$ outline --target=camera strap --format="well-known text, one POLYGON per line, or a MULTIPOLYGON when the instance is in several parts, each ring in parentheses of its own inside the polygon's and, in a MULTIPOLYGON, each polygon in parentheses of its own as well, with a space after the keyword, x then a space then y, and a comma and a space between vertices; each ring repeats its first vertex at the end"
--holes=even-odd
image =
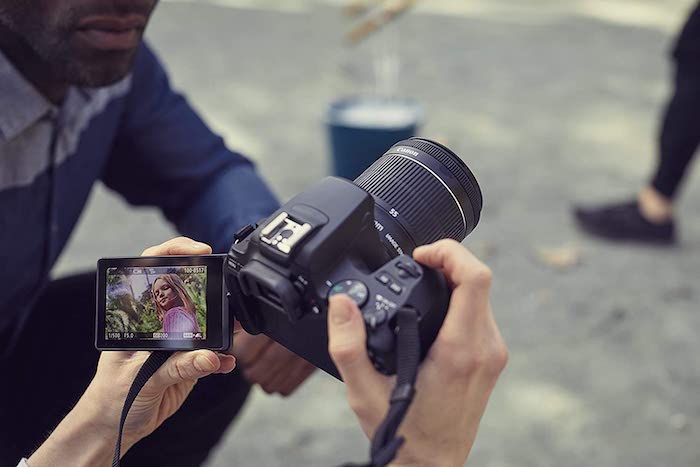
POLYGON ((416 311, 410 308, 403 308, 397 311, 397 374, 396 384, 392 392, 388 411, 384 419, 377 429, 371 443, 370 462, 366 464, 346 464, 345 467, 384 467, 392 461, 405 440, 402 436, 397 437, 396 433, 408 410, 415 394, 414 386, 416 381, 421 349, 418 325, 418 315, 416 311))
MULTIPOLYGON (((384 419, 377 429, 371 443, 370 462, 366 464, 346 464, 345 467, 383 467, 393 460, 405 440, 402 436, 397 437, 396 433, 408 410, 415 394, 414 388, 421 354, 417 312, 410 308, 403 308, 397 311, 397 374, 396 384, 392 392, 388 411, 384 419)), ((129 390, 123 406, 112 465, 112 467, 120 467, 122 433, 129 410, 140 391, 150 378, 167 360, 174 352, 166 351, 153 351, 139 370, 129 390)))
POLYGON ((170 351, 154 351, 148 357, 139 370, 129 390, 123 406, 118 433, 113 460, 112 467, 119 467, 121 454, 121 444, 123 428, 129 411, 133 403, 140 391, 146 383, 174 352, 170 351))

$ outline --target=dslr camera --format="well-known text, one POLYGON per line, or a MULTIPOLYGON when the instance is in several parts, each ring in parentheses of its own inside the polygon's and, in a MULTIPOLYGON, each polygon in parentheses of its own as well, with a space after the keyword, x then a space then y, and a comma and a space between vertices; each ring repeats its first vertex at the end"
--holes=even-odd
POLYGON ((130 349, 160 349, 183 350, 203 348, 222 350, 230 348, 234 318, 248 333, 266 335, 332 375, 340 377, 327 351, 327 300, 334 294, 347 294, 360 308, 366 325, 368 356, 379 371, 392 375, 396 370, 397 311, 408 308, 416 312, 422 360, 444 320, 451 292, 441 272, 418 264, 410 256, 415 247, 449 237, 461 242, 477 225, 482 207, 482 194, 473 173, 453 151, 436 142, 422 138, 411 138, 395 144, 353 182, 337 177, 326 177, 291 199, 267 218, 254 225, 245 225, 235 234, 231 248, 226 255, 108 258, 98 260, 96 345, 99 350, 130 349))

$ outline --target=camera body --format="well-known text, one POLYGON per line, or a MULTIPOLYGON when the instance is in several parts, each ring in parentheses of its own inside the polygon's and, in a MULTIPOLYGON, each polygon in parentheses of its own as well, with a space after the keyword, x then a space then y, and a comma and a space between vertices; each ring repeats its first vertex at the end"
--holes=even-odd
POLYGON ((230 306, 246 331, 253 334, 262 332, 330 374, 339 376, 327 352, 327 309, 329 296, 341 293, 347 294, 359 306, 366 324, 368 355, 377 369, 387 374, 394 374, 396 366, 395 343, 396 312, 402 307, 414 308, 419 315, 419 329, 424 356, 443 322, 449 298, 449 291, 442 273, 422 267, 405 254, 391 258, 381 240, 375 224, 375 205, 373 197, 364 190, 351 182, 341 178, 327 177, 292 199, 257 227, 247 226, 239 231, 228 255, 225 278, 231 294, 230 306))
POLYGON ((483 200, 477 181, 464 162, 444 145, 422 138, 412 138, 396 143, 353 182, 335 177, 324 178, 283 205, 280 209, 254 226, 246 225, 236 233, 228 255, 109 258, 98 261, 96 345, 98 349, 158 349, 184 350, 202 348, 221 350, 230 347, 234 318, 251 334, 263 333, 334 376, 340 377, 328 353, 327 318, 329 296, 345 293, 359 306, 366 326, 368 355, 378 370, 389 375, 396 371, 396 317, 399 310, 411 309, 418 318, 418 335, 421 346, 421 359, 426 355, 443 322, 449 301, 449 288, 442 273, 419 265, 409 256, 414 248, 448 237, 461 242, 478 224, 483 200))

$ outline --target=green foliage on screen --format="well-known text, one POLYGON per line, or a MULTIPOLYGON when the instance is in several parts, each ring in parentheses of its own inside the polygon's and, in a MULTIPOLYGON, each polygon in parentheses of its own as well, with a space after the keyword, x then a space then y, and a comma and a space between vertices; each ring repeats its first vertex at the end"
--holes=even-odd
MULTIPOLYGON (((135 297, 129 280, 129 276, 119 271, 107 275, 107 282, 108 290, 106 308, 106 332, 157 332, 162 331, 162 323, 158 317, 156 308, 149 288, 143 291, 139 297, 135 297)), ((185 285, 185 289, 195 305, 196 317, 201 331, 206 337, 206 273, 187 274, 178 269, 176 272, 185 285)))

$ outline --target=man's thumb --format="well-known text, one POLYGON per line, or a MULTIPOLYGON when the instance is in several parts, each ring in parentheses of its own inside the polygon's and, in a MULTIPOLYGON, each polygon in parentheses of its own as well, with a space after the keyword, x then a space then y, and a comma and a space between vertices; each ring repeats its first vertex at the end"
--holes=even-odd
POLYGON ((188 352, 179 352, 170 357, 166 362, 156 373, 154 377, 157 385, 162 388, 177 384, 186 381, 193 381, 213 373, 220 368, 221 362, 214 352, 207 350, 200 350, 188 352))
POLYGON ((329 353, 346 383, 350 385, 361 381, 365 378, 372 378, 372 374, 376 373, 367 355, 366 346, 366 334, 364 322, 361 314, 355 303, 348 296, 338 295, 329 299, 328 321, 329 353))

